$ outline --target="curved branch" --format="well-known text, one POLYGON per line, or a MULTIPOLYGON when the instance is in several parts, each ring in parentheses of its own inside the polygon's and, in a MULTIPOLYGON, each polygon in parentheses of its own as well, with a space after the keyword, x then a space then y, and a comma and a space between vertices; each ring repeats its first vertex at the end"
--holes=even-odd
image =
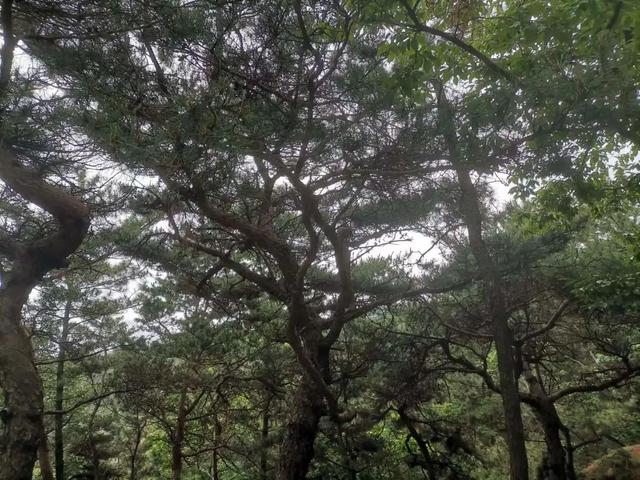
POLYGON ((46 182, 34 171, 24 167, 13 153, 5 147, 0 149, 0 178, 13 190, 26 200, 38 206, 52 215, 62 224, 72 223, 78 221, 88 223, 89 209, 78 199, 59 188, 46 182))
POLYGON ((617 388, 624 385, 626 381, 638 376, 640 376, 640 366, 638 366, 627 370, 621 374, 615 377, 597 384, 581 385, 566 388, 550 396, 550 399, 554 402, 566 396, 576 393, 588 393, 602 391, 611 388, 617 388))
POLYGON ((414 27, 419 31, 441 38, 463 50, 479 60, 490 70, 513 84, 518 83, 517 79, 512 73, 501 67, 497 63, 475 48, 454 35, 425 24, 419 19, 415 11, 406 0, 400 0, 408 15, 412 21, 414 27))
MULTIPOLYGON (((23 166, 10 150, 0 147, 0 179, 10 188, 28 202, 35 204, 52 215, 59 224, 58 230, 46 237, 28 242, 16 242, 13 253, 17 254, 14 259, 16 263, 9 279, 2 288, 8 288, 12 285, 17 288, 19 293, 16 299, 26 295, 39 279, 50 269, 67 267, 67 257, 78 248, 88 230, 89 222, 89 212, 87 206, 79 200, 59 187, 49 184, 34 171, 23 166)), ((9 243, 3 242, 6 248, 9 243)))
POLYGON ((555 312, 547 323, 541 328, 530 333, 525 335, 519 339, 514 340, 516 345, 520 346, 528 341, 549 331, 554 328, 557 322, 561 317, 566 308, 569 306, 570 302, 569 300, 564 300, 555 312))

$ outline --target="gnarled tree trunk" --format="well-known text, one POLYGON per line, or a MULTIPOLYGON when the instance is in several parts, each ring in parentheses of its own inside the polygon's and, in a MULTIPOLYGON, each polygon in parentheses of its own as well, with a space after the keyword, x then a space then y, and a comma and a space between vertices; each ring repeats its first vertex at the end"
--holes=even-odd
POLYGON ((0 235, 0 254, 12 260, 11 270, 3 277, 0 287, 0 381, 4 394, 4 405, 0 438, 0 479, 30 480, 43 434, 42 419, 43 403, 42 386, 34 362, 30 338, 22 324, 21 311, 31 291, 48 271, 67 266, 66 259, 80 244, 87 230, 89 222, 87 207, 77 199, 58 188, 47 184, 34 172, 23 167, 15 156, 7 149, 0 149, 0 179, 9 187, 26 200, 43 208, 57 220, 58 229, 48 237, 22 242, 0 235))
POLYGON ((576 476, 570 454, 561 441, 561 433, 564 427, 559 416, 553 400, 547 395, 539 381, 532 371, 526 358, 523 358, 523 375, 528 384, 529 392, 533 400, 528 402, 541 425, 544 433, 546 448, 544 460, 538 471, 538 480, 575 480, 576 476))
POLYGON ((566 466, 566 452, 561 440, 560 433, 562 424, 553 403, 541 401, 538 406, 534 407, 534 411, 543 429, 546 447, 546 452, 544 464, 540 470, 539 475, 540 480, 570 480, 566 466))
POLYGON ((31 480, 36 456, 43 434, 41 415, 43 407, 43 399, 41 382, 34 364, 30 340, 20 320, 20 312, 25 299, 13 297, 11 289, 4 289, 0 295, 0 381, 4 395, 4 407, 2 411, 2 434, 0 438, 0 479, 31 480))
POLYGON ((322 394, 312 381, 305 378, 297 390, 290 407, 290 414, 287 420, 287 427, 284 440, 281 446, 278 474, 278 480, 301 480, 305 479, 314 455, 314 445, 318 430, 320 418, 325 414, 326 408, 322 394))
MULTIPOLYGON (((76 250, 87 232, 89 221, 88 209, 83 203, 63 190, 44 181, 38 173, 23 167, 20 161, 7 146, 6 139, 0 139, 0 180, 23 199, 38 206, 53 216, 58 224, 58 229, 47 236, 36 240, 20 241, 0 232, 0 255, 11 261, 11 268, 0 281, 0 383, 4 396, 4 406, 0 415, 0 479, 30 480, 44 432, 42 419, 43 403, 42 385, 34 363, 30 338, 22 325, 21 311, 31 291, 48 271, 67 266, 66 257, 76 250)), ((0 101, 6 102, 11 78, 14 50, 18 39, 13 30, 13 0, 3 0, 0 13, 3 33, 3 43, 0 53, 0 101)))
POLYGON ((319 423, 322 416, 328 413, 337 420, 337 406, 334 399, 328 390, 328 386, 331 382, 330 361, 330 350, 331 342, 327 343, 318 326, 312 323, 304 305, 304 299, 299 289, 296 293, 296 287, 292 287, 292 300, 289 306, 290 315, 288 327, 288 339, 304 371, 302 381, 291 401, 285 436, 281 445, 277 476, 277 480, 301 480, 305 479, 314 456, 314 445, 319 429, 319 423), (298 333, 299 329, 305 332, 301 337, 298 333))

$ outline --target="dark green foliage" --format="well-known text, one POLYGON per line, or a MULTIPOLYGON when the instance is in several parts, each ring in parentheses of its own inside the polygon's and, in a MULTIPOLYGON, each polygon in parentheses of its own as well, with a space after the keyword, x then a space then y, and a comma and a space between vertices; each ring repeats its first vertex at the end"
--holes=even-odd
MULTIPOLYGON (((640 373, 640 165, 640 6, 635 0, 527 0, 339 1, 15 0, 2 3, 16 16, 12 27, 3 16, 3 34, 13 27, 23 60, 14 62, 11 81, 0 90, 0 142, 45 180, 83 198, 93 213, 92 231, 65 271, 51 272, 29 299, 24 318, 45 392, 43 422, 54 464, 64 464, 63 480, 403 479, 508 479, 511 424, 501 403, 501 351, 513 362, 531 473, 547 468, 555 448, 578 472, 610 449, 640 442, 638 377, 640 373), (508 346, 498 342, 497 304, 504 308, 508 346), (314 447, 307 459, 295 457, 304 450, 300 436, 314 447)), ((4 183, 0 192, 0 272, 12 264, 16 241, 36 240, 55 230, 55 219, 4 183)), ((605 479, 615 464, 633 463, 620 449, 582 472, 588 479, 605 479)), ((40 464, 33 477, 45 478, 40 464)))

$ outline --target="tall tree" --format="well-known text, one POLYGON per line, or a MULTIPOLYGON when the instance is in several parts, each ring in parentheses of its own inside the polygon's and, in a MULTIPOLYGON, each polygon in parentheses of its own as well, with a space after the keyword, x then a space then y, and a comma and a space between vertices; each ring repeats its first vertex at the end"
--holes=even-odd
POLYGON ((20 24, 14 20, 13 1, 4 1, 0 14, 4 39, 0 55, 0 97, 2 104, 2 133, 0 153, 0 179, 4 182, 3 202, 16 205, 22 203, 23 213, 13 217, 5 217, 0 242, 4 271, 0 288, 0 381, 4 394, 4 403, 0 444, 0 478, 30 479, 38 448, 43 440, 42 412, 43 406, 41 381, 35 368, 29 334, 22 325, 22 310, 32 290, 49 271, 67 266, 67 258, 80 244, 89 226, 89 211, 78 197, 58 184, 46 179, 46 163, 37 164, 46 158, 47 150, 60 152, 60 146, 46 141, 46 132, 33 130, 43 127, 35 121, 29 123, 21 109, 26 109, 38 115, 37 100, 23 94, 29 83, 29 79, 14 82, 13 54, 21 34, 20 24), (47 215, 36 226, 32 225, 25 204, 36 206, 47 215))
MULTIPOLYGON (((79 51, 76 44, 63 44, 43 58, 82 102, 96 103, 97 109, 79 115, 87 133, 115 160, 155 178, 152 185, 140 189, 148 208, 164 214, 164 234, 156 237, 163 243, 194 252, 203 263, 201 286, 231 273, 243 282, 252 284, 288 310, 284 335, 304 374, 297 393, 291 398, 290 419, 281 450, 279 478, 305 478, 312 459, 320 418, 327 415, 336 423, 347 420, 331 387, 331 350, 347 323, 377 307, 431 291, 439 291, 447 286, 419 286, 410 279, 380 293, 358 286, 353 272, 359 256, 375 241, 403 230, 408 223, 380 224, 353 221, 359 209, 375 205, 389 194, 422 199, 428 187, 416 188, 409 182, 389 185, 389 192, 379 192, 376 180, 370 181, 363 173, 408 153, 403 141, 415 119, 411 115, 386 113, 393 108, 390 99, 371 98, 369 92, 385 74, 379 66, 368 45, 377 38, 353 29, 358 13, 347 5, 319 3, 313 8, 296 1, 289 3, 190 5, 171 10, 172 16, 165 16, 162 4, 129 3, 109 12, 105 31, 126 30, 130 35, 108 34, 99 39, 87 35, 79 51), (251 31, 255 41, 242 41, 251 31), (101 66, 93 71, 87 62, 101 66), (365 83, 351 81, 355 76, 365 83)), ((422 218, 431 215, 428 209, 417 214, 422 218)))

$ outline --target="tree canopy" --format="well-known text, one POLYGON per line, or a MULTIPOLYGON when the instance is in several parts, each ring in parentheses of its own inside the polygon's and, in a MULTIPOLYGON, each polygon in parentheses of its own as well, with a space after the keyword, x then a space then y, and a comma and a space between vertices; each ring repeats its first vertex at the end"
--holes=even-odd
POLYGON ((0 479, 90 480, 507 479, 633 478, 635 444, 639 444, 640 308, 640 73, 640 5, 634 0, 96 0, 3 0, 0 11, 0 376, 4 406, 0 413, 0 479))

